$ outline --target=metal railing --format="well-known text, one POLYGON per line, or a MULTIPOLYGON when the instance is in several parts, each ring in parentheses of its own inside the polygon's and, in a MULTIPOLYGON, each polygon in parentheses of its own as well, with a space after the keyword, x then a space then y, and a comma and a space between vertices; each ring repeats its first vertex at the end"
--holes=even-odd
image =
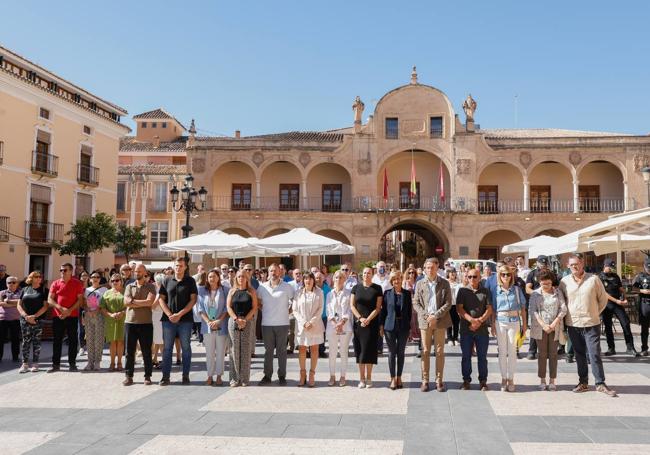
POLYGON ((77 177, 77 182, 95 186, 99 184, 99 168, 84 164, 78 164, 77 177))
POLYGON ((31 171, 38 174, 56 177, 58 174, 58 157, 54 155, 37 151, 35 149, 32 153, 32 158, 31 171))
MULTIPOLYGON (((471 200, 472 210, 482 214, 517 213, 527 212, 534 213, 574 213, 574 199, 565 199, 537 198, 529 200, 528 207, 525 207, 523 200, 471 200), (476 210, 472 209, 476 203, 476 210)), ((579 198, 579 213, 614 213, 623 212, 627 207, 627 210, 635 210, 637 205, 636 200, 628 197, 627 204, 624 198, 579 198)))
POLYGON ((29 221, 25 221, 25 234, 26 242, 32 244, 51 244, 54 242, 63 242, 63 232, 64 228, 63 224, 35 221, 27 220, 29 221))
POLYGON ((0 242, 5 242, 9 241, 10 218, 11 217, 5 216, 0 216, 0 242))

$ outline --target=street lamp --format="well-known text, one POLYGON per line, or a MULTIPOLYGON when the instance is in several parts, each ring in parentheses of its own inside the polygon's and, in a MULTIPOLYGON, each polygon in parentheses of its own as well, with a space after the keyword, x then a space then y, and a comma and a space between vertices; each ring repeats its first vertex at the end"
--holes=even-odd
POLYGON ((186 217, 186 223, 181 228, 183 232, 183 238, 187 238, 193 229, 190 223, 190 217, 192 213, 206 210, 207 191, 203 186, 197 191, 193 186, 194 178, 190 173, 185 179, 183 186, 180 190, 174 185, 170 192, 173 210, 177 212, 185 211, 186 217), (181 197, 179 202, 179 192, 181 197))
POLYGON ((648 198, 648 205, 650 208, 650 166, 646 166, 640 169, 641 174, 642 173, 645 184, 646 183, 648 198))

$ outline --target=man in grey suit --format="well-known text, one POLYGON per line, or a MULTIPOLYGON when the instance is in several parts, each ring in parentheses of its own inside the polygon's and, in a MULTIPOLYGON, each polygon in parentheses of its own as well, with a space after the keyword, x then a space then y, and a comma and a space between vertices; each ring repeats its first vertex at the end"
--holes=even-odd
POLYGON ((430 353, 433 341, 436 355, 436 390, 442 392, 447 390, 443 381, 444 361, 444 350, 446 329, 451 326, 451 317, 449 313, 452 303, 451 289, 448 281, 438 275, 439 263, 438 258, 430 258, 425 261, 424 266, 425 277, 417 282, 413 298, 413 307, 418 316, 418 325, 421 333, 422 347, 421 365, 422 371, 422 378, 421 391, 425 392, 429 391, 430 353))

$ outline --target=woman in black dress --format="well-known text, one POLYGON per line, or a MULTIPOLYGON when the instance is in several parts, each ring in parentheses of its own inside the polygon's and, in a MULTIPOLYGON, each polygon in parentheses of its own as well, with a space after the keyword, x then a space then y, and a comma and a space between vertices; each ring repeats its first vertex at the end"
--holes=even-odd
POLYGON ((359 388, 372 388, 372 373, 373 365, 377 363, 377 347, 379 336, 379 316, 381 311, 383 294, 382 289, 379 285, 372 283, 372 269, 364 268, 362 276, 362 282, 353 287, 350 303, 352 312, 355 316, 354 337, 353 341, 356 359, 359 369, 360 377, 359 388))

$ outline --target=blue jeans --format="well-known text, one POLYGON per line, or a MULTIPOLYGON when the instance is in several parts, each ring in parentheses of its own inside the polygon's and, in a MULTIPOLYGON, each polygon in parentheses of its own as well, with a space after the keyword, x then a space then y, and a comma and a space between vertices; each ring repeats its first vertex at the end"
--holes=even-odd
POLYGON ((180 340, 182 353, 182 376, 189 376, 191 361, 191 346, 190 342, 193 324, 193 322, 184 322, 174 323, 167 321, 162 321, 163 333, 163 340, 164 344, 163 353, 162 374, 164 379, 169 379, 171 371, 172 361, 172 353, 176 335, 178 334, 180 340))
POLYGON ((476 349, 479 375, 478 376, 479 382, 487 381, 488 369, 487 355, 489 343, 489 335, 479 335, 471 332, 469 333, 462 333, 460 336, 460 342, 462 354, 461 366, 462 370, 462 376, 464 381, 471 382, 472 366, 471 367, 472 347, 475 342, 476 344, 476 349))

